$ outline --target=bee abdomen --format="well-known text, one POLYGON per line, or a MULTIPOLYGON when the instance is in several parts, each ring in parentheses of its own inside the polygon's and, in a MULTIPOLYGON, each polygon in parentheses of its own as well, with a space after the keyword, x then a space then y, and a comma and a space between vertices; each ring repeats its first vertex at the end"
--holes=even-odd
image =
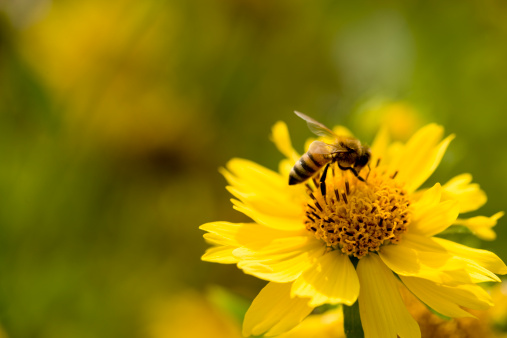
POLYGON ((289 185, 292 185, 304 182, 311 177, 320 169, 331 160, 320 154, 312 154, 307 152, 296 162, 290 173, 289 178, 289 185))

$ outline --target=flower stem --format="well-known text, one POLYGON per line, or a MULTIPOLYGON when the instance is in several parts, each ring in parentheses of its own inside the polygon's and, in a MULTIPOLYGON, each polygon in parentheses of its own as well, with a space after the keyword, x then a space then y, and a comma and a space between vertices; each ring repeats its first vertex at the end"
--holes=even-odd
POLYGON ((359 305, 357 300, 352 306, 343 305, 344 325, 344 330, 347 338, 364 338, 364 333, 362 327, 359 311, 359 305))
MULTIPOLYGON (((345 334, 347 338, 364 338, 364 332, 362 326, 359 310, 359 304, 357 300, 352 306, 343 305, 344 327, 345 334)), ((359 260, 354 257, 350 257, 353 264, 355 269, 356 268, 359 260)))

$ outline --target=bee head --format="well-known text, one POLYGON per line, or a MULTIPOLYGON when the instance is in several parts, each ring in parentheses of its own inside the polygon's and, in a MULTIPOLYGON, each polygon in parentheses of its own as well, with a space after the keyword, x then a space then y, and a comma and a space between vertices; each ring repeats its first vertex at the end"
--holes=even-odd
POLYGON ((358 173, 364 166, 366 166, 370 160, 371 156, 371 153, 369 148, 365 147, 363 149, 363 153, 357 158, 354 166, 358 173))

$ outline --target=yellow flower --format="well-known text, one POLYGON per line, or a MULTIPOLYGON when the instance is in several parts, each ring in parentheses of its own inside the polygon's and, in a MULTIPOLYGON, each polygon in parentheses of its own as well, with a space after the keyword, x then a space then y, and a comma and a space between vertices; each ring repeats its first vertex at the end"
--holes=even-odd
POLYGON ((232 159, 222 171, 229 184, 227 188, 236 198, 232 200, 234 208, 252 219, 252 223, 213 222, 201 226, 206 240, 213 245, 201 258, 206 261, 235 264, 246 273, 269 281, 254 300, 246 314, 243 325, 243 335, 278 335, 289 331, 311 313, 314 308, 324 304, 344 304, 350 306, 358 301, 362 326, 366 337, 420 337, 419 326, 409 313, 400 295, 399 286, 403 285, 429 307, 448 317, 473 316, 462 308, 485 309, 492 305, 491 297, 476 283, 501 280, 494 274, 507 274, 507 267, 498 256, 488 251, 471 248, 435 236, 456 222, 460 210, 473 211, 483 204, 484 192, 460 176, 443 186, 436 182, 430 189, 418 190, 437 167, 453 136, 443 138, 443 127, 433 124, 423 127, 404 144, 389 142, 387 132, 381 129, 372 145, 370 166, 359 173, 367 180, 363 183, 348 171, 343 171, 334 166, 329 169, 322 188, 318 176, 305 184, 288 185, 289 172, 300 156, 292 147, 286 125, 279 121, 273 128, 273 142, 286 157, 280 164, 278 173, 247 160, 232 159))

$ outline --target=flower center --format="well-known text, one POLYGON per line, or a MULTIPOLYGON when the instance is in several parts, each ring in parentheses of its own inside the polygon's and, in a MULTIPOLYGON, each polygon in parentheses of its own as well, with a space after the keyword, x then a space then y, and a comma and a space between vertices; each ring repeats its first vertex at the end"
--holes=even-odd
POLYGON ((307 184, 310 200, 306 206, 306 215, 305 224, 307 229, 333 249, 340 249, 343 253, 360 258, 373 251, 378 251, 381 245, 389 243, 396 243, 400 240, 400 236, 406 231, 411 219, 410 204, 407 193, 399 183, 394 180, 397 172, 390 175, 373 168, 369 174, 367 168, 362 171, 361 175, 368 175, 366 182, 362 182, 348 172, 338 169, 336 163, 329 166, 324 185, 319 185, 320 176, 313 178, 313 185, 307 184))

